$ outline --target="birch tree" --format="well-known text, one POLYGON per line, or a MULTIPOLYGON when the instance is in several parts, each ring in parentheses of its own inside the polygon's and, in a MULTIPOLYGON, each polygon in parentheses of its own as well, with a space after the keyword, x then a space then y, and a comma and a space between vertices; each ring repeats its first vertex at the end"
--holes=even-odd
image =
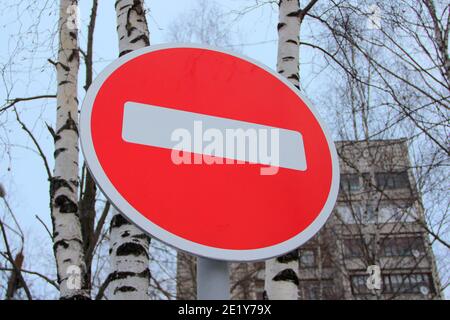
MULTIPOLYGON (((307 12, 313 7, 317 0, 312 0, 301 10, 299 0, 279 0, 279 22, 277 26, 278 32, 278 52, 277 71, 284 76, 295 86, 300 90, 299 79, 299 57, 300 35, 300 27, 307 12)), ((272 300, 298 300, 298 272, 299 266, 297 249, 294 251, 280 257, 266 261, 265 272, 265 298, 272 300)))
MULTIPOLYGON (((149 261, 149 253, 148 255, 150 241, 149 237, 133 224, 123 217, 117 210, 113 210, 113 215, 110 227, 110 241, 111 245, 110 256, 112 268, 112 273, 108 276, 110 283, 109 289, 110 291, 109 299, 149 299, 148 291, 150 282, 149 261)), ((144 0, 118 0, 115 4, 117 19, 117 28, 119 43, 119 57, 132 51, 149 45, 149 33, 145 15, 144 4, 144 0)))
POLYGON ((89 293, 86 284, 86 267, 84 259, 83 244, 80 222, 78 214, 78 187, 79 183, 78 170, 78 158, 79 154, 78 137, 78 114, 77 81, 79 65, 78 33, 75 13, 78 5, 77 0, 60 0, 58 63, 56 63, 57 75, 57 110, 56 129, 53 135, 55 143, 55 165, 50 187, 50 195, 53 229, 53 245, 56 261, 58 281, 60 288, 60 299, 89 299, 89 293))

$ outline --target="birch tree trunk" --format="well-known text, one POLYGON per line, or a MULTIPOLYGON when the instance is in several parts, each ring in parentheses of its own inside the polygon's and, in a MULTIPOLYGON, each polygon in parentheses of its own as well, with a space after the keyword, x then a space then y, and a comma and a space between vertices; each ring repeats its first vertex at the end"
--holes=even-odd
POLYGON ((56 64, 57 74, 57 110, 56 129, 54 134, 55 146, 54 156, 55 160, 54 174, 50 186, 50 192, 53 232, 54 250, 56 261, 58 282, 60 286, 60 299, 89 299, 89 290, 87 286, 86 271, 80 222, 78 212, 78 187, 79 183, 78 170, 78 115, 77 82, 79 65, 78 32, 74 14, 77 9, 77 0, 60 0, 58 64, 56 64))
POLYGON ((278 43, 277 66, 277 72, 284 76, 294 85, 299 89, 299 63, 300 19, 299 15, 301 11, 300 8, 299 0, 280 0, 279 5, 279 22, 277 26, 278 32, 278 43))
MULTIPOLYGON (((110 291, 109 298, 117 300, 138 300, 149 299, 149 293, 148 293, 150 281, 149 262, 149 255, 148 255, 150 240, 141 230, 122 216, 118 211, 114 209, 110 229, 110 240, 111 244, 110 255, 112 271, 109 276, 110 280, 110 291)), ((149 45, 149 33, 146 20, 143 0, 118 0, 115 5, 117 18, 117 28, 119 43, 119 57, 132 51, 149 45)))
MULTIPOLYGON (((299 0, 279 0, 279 22, 277 26, 279 39, 278 40, 277 71, 284 76, 295 86, 299 89, 299 56, 300 28, 303 18, 316 1, 312 0, 302 11, 300 8, 299 0)), ((298 250, 294 251, 278 258, 267 260, 265 266, 265 291, 264 298, 271 300, 298 300, 298 289, 299 281, 298 277, 299 265, 298 250)))

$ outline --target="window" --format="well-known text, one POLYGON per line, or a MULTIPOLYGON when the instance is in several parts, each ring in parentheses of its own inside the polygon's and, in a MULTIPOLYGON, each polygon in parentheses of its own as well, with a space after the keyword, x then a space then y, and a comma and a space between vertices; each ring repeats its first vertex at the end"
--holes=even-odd
POLYGON ((299 296, 303 299, 308 300, 318 300, 322 299, 323 300, 336 299, 337 295, 334 287, 332 279, 324 279, 322 280, 305 280, 300 283, 300 292, 299 296))
MULTIPOLYGON (((434 293, 434 287, 432 281, 431 274, 426 274, 420 273, 418 274, 386 274, 382 275, 383 284, 382 289, 382 294, 399 294, 403 293, 412 294, 423 294, 434 293)), ((369 275, 355 275, 351 277, 352 292, 354 295, 369 294, 372 292, 367 287, 366 282, 369 275)))
POLYGON ((396 189, 409 188, 409 182, 408 175, 406 171, 402 172, 380 173, 376 173, 376 182, 378 187, 382 189, 396 189))
POLYGON ((353 275, 355 276, 351 276, 351 282, 352 292, 354 295, 365 294, 371 293, 367 286, 366 282, 367 282, 368 275, 353 275))
POLYGON ((410 236, 408 237, 385 238, 381 242, 381 255, 387 257, 402 256, 416 256, 425 253, 425 247, 424 249, 423 239, 419 236, 414 237, 410 236))
POLYGON ((308 268, 315 267, 316 265, 315 257, 315 253, 314 250, 310 249, 302 249, 298 251, 300 255, 299 259, 300 263, 300 267, 308 268))
POLYGON ((430 274, 420 274, 393 274, 383 275, 383 293, 397 294, 398 293, 416 293, 427 294, 435 291, 432 283, 430 274))
POLYGON ((356 191, 360 190, 361 186, 360 184, 359 177, 357 174, 342 174, 341 177, 340 181, 340 185, 341 189, 347 192, 356 191))
POLYGON ((352 213, 356 216, 354 217, 357 223, 359 222, 364 223, 374 222, 375 218, 376 210, 372 204, 368 203, 357 203, 359 204, 354 204, 352 207, 352 213))
POLYGON ((374 207, 371 205, 367 205, 363 210, 365 209, 363 218, 364 218, 363 222, 373 222, 375 219, 375 215, 376 211, 374 207))
POLYGON ((371 243, 367 244, 366 245, 362 238, 350 238, 348 239, 344 239, 344 256, 347 258, 359 258, 365 256, 365 252, 372 250, 370 249, 371 243))
POLYGON ((414 204, 410 201, 404 200, 399 200, 401 201, 396 201, 388 203, 385 202, 379 205, 379 216, 380 222, 392 223, 399 222, 410 222, 415 221, 418 217, 416 208, 414 204))
POLYGON ((409 203, 401 206, 398 206, 395 210, 395 212, 392 217, 395 221, 413 221, 417 219, 418 217, 416 209, 413 205, 414 204, 409 203))
POLYGON ((362 176, 363 185, 365 190, 370 190, 372 188, 372 184, 371 177, 369 173, 363 173, 362 176))

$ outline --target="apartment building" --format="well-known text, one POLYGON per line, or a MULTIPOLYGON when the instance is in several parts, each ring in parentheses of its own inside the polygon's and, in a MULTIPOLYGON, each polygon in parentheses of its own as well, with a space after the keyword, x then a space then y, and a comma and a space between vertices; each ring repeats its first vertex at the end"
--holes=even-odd
MULTIPOLYGON (((341 179, 339 196, 332 215, 319 233, 299 249, 299 299, 442 299, 434 255, 426 232, 423 207, 411 168, 406 140, 349 141, 341 141, 336 144, 340 160, 341 179)), ((264 299, 264 262, 258 263, 232 263, 231 268, 231 293, 233 299, 264 299)), ((195 299, 195 258, 181 253, 178 260, 177 280, 177 298, 182 299, 195 299)))

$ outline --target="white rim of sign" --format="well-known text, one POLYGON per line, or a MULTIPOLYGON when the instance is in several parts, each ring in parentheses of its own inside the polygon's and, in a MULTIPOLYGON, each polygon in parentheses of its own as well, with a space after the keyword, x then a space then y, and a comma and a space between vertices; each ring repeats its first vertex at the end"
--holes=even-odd
POLYGON ((301 94, 299 90, 283 77, 263 64, 250 58, 228 51, 209 46, 189 44, 169 44, 165 45, 154 45, 133 51, 117 59, 110 64, 99 74, 90 87, 83 102, 80 117, 80 136, 82 150, 89 169, 98 185, 104 194, 117 209, 147 234, 169 245, 192 254, 206 258, 229 261, 258 261, 280 256, 297 248, 307 241, 318 232, 325 223, 333 210, 339 187, 339 164, 336 150, 330 134, 320 117, 317 111, 309 100, 301 94), (219 52, 233 56, 255 65, 268 72, 286 85, 301 98, 313 114, 318 122, 326 138, 332 160, 332 184, 326 202, 320 213, 308 227, 298 234, 283 242, 264 248, 240 250, 217 248, 201 244, 185 239, 166 230, 147 219, 140 213, 118 192, 105 173, 97 157, 93 144, 91 132, 91 115, 94 102, 98 92, 106 79, 117 69, 129 61, 141 55, 156 51, 175 48, 195 48, 219 52))

